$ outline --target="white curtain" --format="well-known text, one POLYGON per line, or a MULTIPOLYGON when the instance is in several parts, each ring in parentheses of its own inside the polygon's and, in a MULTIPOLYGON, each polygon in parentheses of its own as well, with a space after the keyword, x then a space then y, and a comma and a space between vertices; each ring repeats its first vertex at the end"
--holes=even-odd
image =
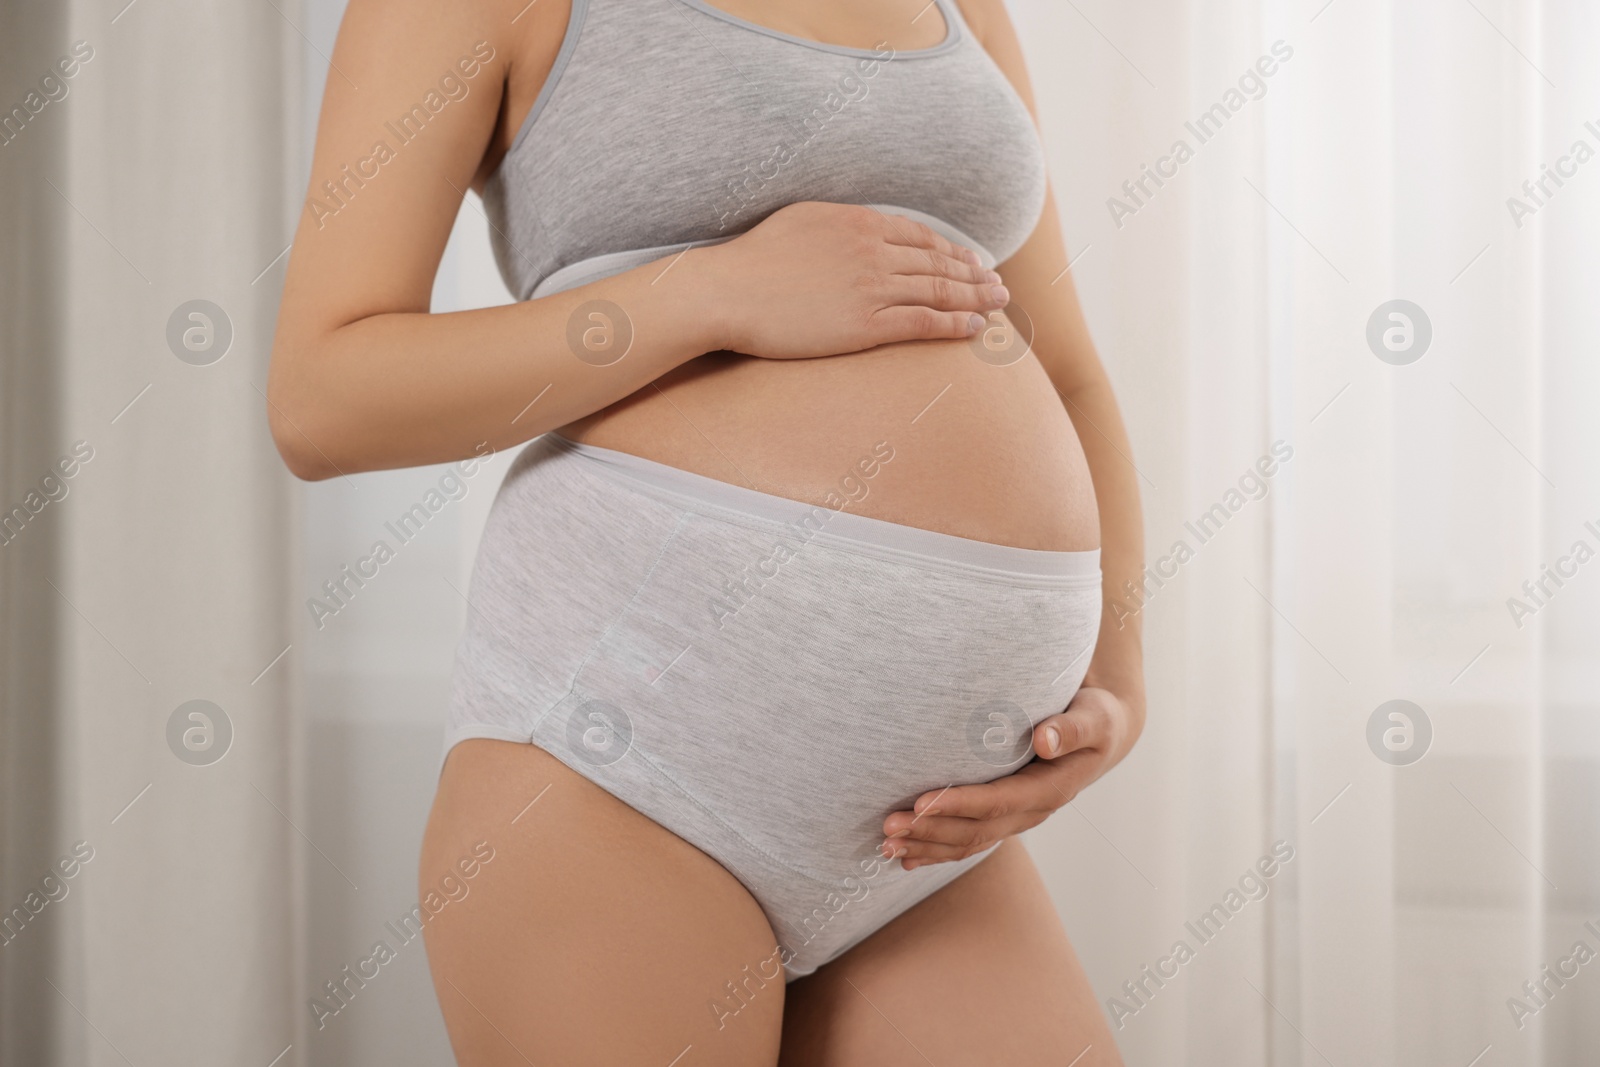
MULTIPOLYGON (((1600 14, 1574 0, 1179 4, 1011 0, 1031 67, 1078 288, 1128 418, 1144 501, 1152 574, 1120 603, 1144 620, 1150 723, 1129 761, 1028 837, 1129 1064, 1579 1065, 1600 1045, 1600 963, 1580 962, 1579 942, 1600 953, 1600 626, 1600 475, 1596 475, 1600 234, 1600 14)), ((320 1026, 308 1003, 415 902, 415 857, 437 765, 445 686, 479 529, 508 457, 499 457, 361 594, 317 629, 304 602, 439 478, 430 468, 292 487, 273 456, 261 414, 267 341, 340 0, 230 6, 122 1, 8 8, 0 18, 0 106, 10 108, 83 39, 95 53, 0 151, 6 252, 0 259, 0 508, 22 503, 81 439, 95 451, 0 551, 5 716, 0 733, 0 907, 31 915, 0 948, 0 1061, 19 1064, 213 1062, 351 1065, 449 1062, 420 946, 410 945, 320 1026), (234 329, 226 357, 180 359, 165 335, 174 310, 196 298, 221 306, 234 329), (173 713, 196 698, 221 706, 234 731, 226 758, 205 764, 204 736, 168 740, 173 713)), ((434 293, 439 311, 503 302, 475 199, 467 198, 434 293)))
POLYGON ((262 393, 284 248, 297 214, 301 180, 288 136, 299 128, 300 38, 272 3, 96 2, 7 4, 0 11, 0 212, 5 220, 0 259, 0 441, 0 503, 7 524, 0 550, 3 778, 0 782, 0 1061, 8 1065, 267 1063, 303 1041, 301 861, 303 789, 294 761, 292 543, 296 504, 267 432, 262 393))
POLYGON ((1153 563, 1181 540, 1194 551, 1144 602, 1152 708, 1144 740, 1126 764, 1031 839, 1130 1064, 1580 1064, 1600 1046, 1600 970, 1582 963, 1600 943, 1600 790, 1596 784, 1600 567, 1577 562, 1599 548, 1595 422, 1600 163, 1581 164, 1600 147, 1596 10, 1576 3, 1387 3, 1057 4, 1017 2, 1080 287, 1133 428, 1153 563), (1228 491, 1278 441, 1293 449, 1258 500, 1228 491), (1377 348, 1368 343, 1368 320, 1392 299, 1421 307, 1432 333, 1422 349, 1419 314, 1380 319, 1377 348), (1182 139, 1194 151, 1161 186, 1136 182, 1182 139), (1294 854, 1270 879, 1241 879, 1279 841, 1294 854), (1281 41, 1270 76, 1245 75, 1281 41), (1197 521, 1221 502, 1220 531, 1197 521), (1566 176, 1537 187, 1544 163, 1566 176), (1530 596, 1546 563, 1559 573, 1530 596))

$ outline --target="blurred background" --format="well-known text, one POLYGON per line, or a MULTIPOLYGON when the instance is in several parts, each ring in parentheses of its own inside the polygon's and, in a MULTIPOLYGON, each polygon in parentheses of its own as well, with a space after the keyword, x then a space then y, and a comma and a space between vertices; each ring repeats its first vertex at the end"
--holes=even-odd
MULTIPOLYGON (((1076 281, 1128 419, 1146 507, 1150 575, 1118 603, 1144 620, 1151 705, 1146 734, 1127 762, 1027 838, 1130 1065, 1578 1065, 1600 1055, 1600 525, 1600 243, 1600 9, 1574 0, 1216 0, 1212 3, 1009 0, 1030 62, 1076 281)), ((337 0, 21 0, 0 10, 0 651, 0 1063, 22 1067, 80 1064, 394 1065, 451 1063, 420 940, 401 945, 385 925, 416 904, 416 854, 440 759, 447 678, 479 531, 512 452, 497 457, 336 614, 316 620, 306 604, 439 481, 440 468, 295 483, 271 447, 262 397, 274 317, 341 5, 337 0), (330 1018, 309 1004, 382 939, 398 952, 330 1018)), ((476 196, 466 198, 433 294, 439 311, 505 303, 476 196)))

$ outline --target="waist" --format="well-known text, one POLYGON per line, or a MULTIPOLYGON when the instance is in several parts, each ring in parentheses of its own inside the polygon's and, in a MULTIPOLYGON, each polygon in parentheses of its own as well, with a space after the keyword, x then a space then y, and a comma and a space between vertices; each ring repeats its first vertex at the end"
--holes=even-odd
POLYGON ((719 353, 702 356, 604 410, 559 429, 564 438, 766 494, 906 526, 1011 547, 1047 551, 1087 551, 1099 546, 1098 517, 1088 470, 1074 427, 1043 368, 1031 354, 1009 363, 981 358, 967 341, 894 343, 863 353, 809 360, 769 360, 719 353))

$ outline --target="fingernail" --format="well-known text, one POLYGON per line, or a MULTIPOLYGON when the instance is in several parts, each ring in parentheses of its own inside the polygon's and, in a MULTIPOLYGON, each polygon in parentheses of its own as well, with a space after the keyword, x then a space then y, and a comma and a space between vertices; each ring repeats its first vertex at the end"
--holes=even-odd
POLYGON ((888 836, 890 840, 902 838, 909 836, 910 832, 909 827, 896 833, 889 835, 888 836))
POLYGON ((908 853, 908 848, 902 847, 893 852, 891 858, 900 858, 906 856, 908 853))
POLYGON ((965 261, 974 266, 981 266, 981 260, 975 251, 968 249, 963 249, 963 257, 965 261))
POLYGON ((986 272, 985 280, 990 283, 1000 283, 1002 280, 1001 276, 996 272, 992 270, 986 272))
POLYGON ((1043 734, 1047 753, 1052 756, 1056 754, 1060 745, 1060 734, 1058 729, 1053 726, 1044 728, 1043 734))
POLYGON ((985 322, 983 316, 974 313, 969 316, 969 331, 975 333, 983 329, 985 322))
POLYGON ((1003 305, 1009 301, 1009 292, 1005 286, 1001 285, 993 285, 990 290, 991 297, 995 302, 1003 305))

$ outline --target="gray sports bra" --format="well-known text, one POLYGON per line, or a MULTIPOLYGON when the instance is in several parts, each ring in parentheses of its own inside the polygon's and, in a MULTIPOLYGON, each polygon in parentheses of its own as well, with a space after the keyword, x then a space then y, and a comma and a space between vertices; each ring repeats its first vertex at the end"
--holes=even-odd
POLYGON ((743 21, 700 0, 572 0, 572 15, 554 66, 504 160, 486 182, 483 197, 501 276, 519 300, 545 295, 614 274, 686 247, 732 239, 784 205, 804 201, 868 204, 919 219, 978 253, 988 267, 1009 258, 1029 236, 1042 211, 1046 182, 1042 150, 1026 107, 966 25, 953 0, 934 0, 948 27, 944 42, 913 51, 855 49, 807 40, 743 21))

